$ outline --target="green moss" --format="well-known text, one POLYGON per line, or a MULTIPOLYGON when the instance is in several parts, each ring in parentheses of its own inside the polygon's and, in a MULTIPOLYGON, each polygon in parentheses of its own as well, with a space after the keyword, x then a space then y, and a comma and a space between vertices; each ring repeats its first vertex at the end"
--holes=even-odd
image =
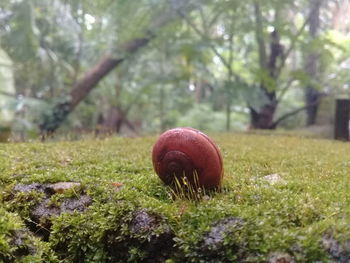
POLYGON ((1 207, 0 208, 0 262, 58 262, 56 257, 53 252, 50 248, 49 245, 43 242, 38 238, 33 235, 28 229, 26 229, 21 219, 16 214, 8 212, 1 207))
POLYGON ((2 201, 4 206, 8 211, 12 212, 16 212, 23 218, 29 218, 29 216, 33 208, 42 200, 44 196, 43 193, 35 191, 21 192, 17 193, 14 191, 12 186, 5 190, 3 195, 2 196, 2 201))
POLYGON ((15 217, 20 225, 11 225, 2 220, 0 227, 0 255, 13 259, 17 256, 9 244, 11 229, 21 229, 30 212, 43 199, 43 193, 35 191, 13 193, 14 186, 19 184, 42 183, 53 183, 63 181, 81 182, 82 188, 51 196, 48 204, 58 207, 65 199, 87 194, 93 199, 92 205, 84 212, 78 211, 52 216, 51 234, 47 242, 37 239, 32 232, 29 237, 35 239, 44 252, 28 255, 40 262, 55 261, 55 257, 64 262, 148 262, 157 254, 159 262, 263 262, 273 253, 288 253, 298 262, 326 261, 337 258, 325 246, 325 236, 336 243, 340 255, 350 254, 345 245, 350 239, 350 160, 350 144, 325 140, 307 139, 289 136, 227 134, 212 136, 222 151, 225 169, 225 175, 222 192, 209 193, 199 202, 173 198, 172 191, 163 185, 153 171, 151 160, 151 150, 156 137, 131 139, 119 138, 65 142, 11 144, 0 144, 0 168, 1 212, 8 217, 15 217), (147 231, 137 230, 135 221, 138 214, 152 222, 147 231), (278 173, 279 182, 271 183, 264 176, 278 173), (239 225, 227 223, 228 217, 239 220, 239 225), (225 229, 226 234, 221 235, 220 228, 225 229), (111 183, 120 183, 120 188, 111 183))

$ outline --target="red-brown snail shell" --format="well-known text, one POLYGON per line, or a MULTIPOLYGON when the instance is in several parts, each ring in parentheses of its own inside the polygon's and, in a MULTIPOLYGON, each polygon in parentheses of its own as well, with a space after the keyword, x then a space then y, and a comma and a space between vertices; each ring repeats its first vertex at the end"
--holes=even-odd
POLYGON ((170 184, 174 183, 175 177, 179 179, 185 177, 186 177, 190 184, 198 183, 198 186, 208 189, 220 187, 223 175, 223 164, 220 152, 218 148, 208 136, 198 130, 191 128, 176 128, 167 131, 160 135, 160 136, 153 148, 152 157, 153 165, 156 172, 162 181, 166 184, 170 184), (198 175, 197 182, 195 182, 195 174, 198 175))

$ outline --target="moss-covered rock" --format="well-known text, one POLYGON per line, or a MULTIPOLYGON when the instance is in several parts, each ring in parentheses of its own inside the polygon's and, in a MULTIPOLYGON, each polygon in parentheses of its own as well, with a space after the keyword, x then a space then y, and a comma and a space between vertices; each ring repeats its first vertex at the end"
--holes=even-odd
POLYGON ((205 193, 197 200, 182 199, 162 183, 153 171, 150 150, 156 138, 112 138, 71 142, 64 142, 1 144, 0 152, 0 262, 168 262, 347 262, 349 254, 350 223, 350 175, 350 146, 346 143, 293 137, 226 134, 213 136, 220 147, 224 158, 225 176, 222 191, 205 193))
POLYGON ((17 212, 21 215, 29 229, 41 236, 47 241, 49 239, 52 218, 61 214, 62 213, 71 213, 75 211, 83 212, 92 203, 92 199, 81 190, 77 192, 73 190, 75 186, 80 186, 80 184, 74 183, 66 183, 47 184, 38 183, 24 184, 16 184, 11 190, 5 191, 4 198, 9 211, 17 212), (69 191, 74 191, 74 195, 73 197, 69 191), (59 186, 63 184, 64 188, 59 186))
POLYGON ((53 252, 46 243, 42 242, 39 238, 35 237, 35 235, 25 227, 22 221, 19 217, 12 213, 7 212, 2 208, 0 208, 0 262, 5 262, 9 263, 14 262, 57 262, 56 258, 53 252))

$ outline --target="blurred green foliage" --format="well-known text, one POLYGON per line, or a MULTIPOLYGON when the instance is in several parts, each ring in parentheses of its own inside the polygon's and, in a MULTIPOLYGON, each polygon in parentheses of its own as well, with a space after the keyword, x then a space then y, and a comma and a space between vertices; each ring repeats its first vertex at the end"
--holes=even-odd
MULTIPOLYGON (((339 95, 348 96, 349 41, 348 28, 347 1, 325 1, 321 7, 322 18, 320 32, 316 38, 311 38, 307 30, 309 2, 301 0, 269 1, 259 2, 261 13, 261 36, 265 43, 267 56, 270 51, 270 35, 273 30, 278 30, 284 55, 290 55, 277 61, 277 65, 282 65, 279 77, 275 80, 265 69, 259 66, 259 47, 256 36, 257 28, 256 19, 252 3, 237 0, 223 1, 212 0, 204 1, 190 0, 191 9, 185 14, 177 10, 183 1, 179 0, 166 2, 150 0, 136 1, 75 1, 5 0, 0 3, 0 125, 11 125, 15 138, 24 139, 38 134, 38 127, 47 119, 57 115, 54 106, 67 99, 72 88, 96 63, 106 52, 122 58, 122 48, 128 41, 142 37, 152 31, 153 39, 147 47, 126 58, 123 64, 106 76, 61 126, 61 132, 94 130, 101 116, 106 120, 111 109, 118 107, 126 119, 139 134, 159 131, 178 125, 190 125, 215 131, 224 129, 241 130, 250 122, 248 106, 257 110, 268 101, 261 89, 261 83, 276 93, 279 103, 274 119, 304 105, 304 88, 311 84, 321 92, 333 98, 339 95), (316 80, 305 72, 305 57, 315 49, 318 53, 319 70, 316 80), (194 122, 195 114, 214 116, 202 121, 216 124, 194 122), (161 26, 169 15, 178 16, 172 23, 161 26), (12 121, 6 124, 5 116, 12 121), (335 17, 344 17, 341 21, 335 17)), ((303 127, 304 113, 300 113, 280 124, 285 128, 303 127)), ((120 132, 128 134, 126 129, 120 132)))

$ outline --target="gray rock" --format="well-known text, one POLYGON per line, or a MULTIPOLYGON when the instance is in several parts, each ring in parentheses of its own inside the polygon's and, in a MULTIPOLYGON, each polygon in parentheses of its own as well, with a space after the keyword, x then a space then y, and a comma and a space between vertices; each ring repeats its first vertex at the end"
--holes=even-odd
POLYGON ((106 235, 104 239, 107 246, 106 248, 111 259, 111 262, 125 262, 129 257, 128 251, 130 244, 139 249, 145 256, 141 261, 145 263, 157 263, 166 262, 170 257, 174 250, 174 234, 171 228, 168 224, 166 220, 162 215, 150 212, 146 209, 141 209, 133 212, 131 221, 129 224, 129 233, 123 237, 122 242, 114 237, 122 235, 119 230, 113 231, 115 230, 106 231, 106 235))
POLYGON ((48 240, 51 226, 51 217, 60 215, 62 213, 71 213, 75 211, 84 212, 92 202, 92 198, 85 194, 72 198, 64 198, 57 203, 52 203, 50 199, 56 194, 62 193, 67 190, 76 187, 80 187, 81 183, 71 182, 61 182, 53 184, 42 184, 38 183, 26 184, 18 184, 13 188, 8 200, 15 198, 15 195, 19 193, 27 193, 34 191, 43 193, 43 198, 35 205, 33 207, 30 213, 30 220, 26 220, 26 223, 29 229, 44 238, 44 240, 48 240))
POLYGON ((45 199, 37 205, 32 211, 31 215, 31 219, 38 223, 40 223, 41 219, 45 217, 45 218, 50 217, 54 215, 59 215, 60 213, 61 212, 59 207, 51 206, 48 205, 49 201, 49 199, 45 199))
POLYGON ((18 230, 14 230, 12 233, 12 238, 10 242, 10 244, 12 248, 16 248, 13 253, 15 256, 20 257, 30 255, 35 255, 37 251, 37 248, 33 245, 31 241, 29 241, 29 237, 31 234, 28 229, 20 229, 18 230))
POLYGON ((242 219, 234 217, 230 217, 225 219, 224 219, 214 224, 211 229, 204 237, 203 242, 204 240, 203 248, 206 249, 210 249, 212 250, 219 249, 223 242, 226 235, 238 228, 239 228, 245 223, 242 219))
POLYGON ((330 234, 328 233, 323 236, 322 240, 322 244, 324 248, 328 253, 331 259, 331 263, 350 263, 350 240, 346 241, 342 244, 338 241, 330 234))
POLYGON ((76 211, 83 212, 87 209, 88 206, 92 204, 92 200, 90 196, 86 195, 82 195, 78 198, 74 198, 66 199, 62 202, 61 207, 61 212, 72 212, 76 211))
POLYGON ((42 218, 46 218, 59 215, 64 212, 69 213, 76 211, 83 212, 85 211, 88 206, 92 203, 92 199, 88 196, 86 195, 82 195, 78 198, 67 198, 62 201, 60 205, 57 206, 49 205, 49 199, 44 200, 36 206, 32 212, 32 219, 36 222, 40 222, 42 218))
POLYGON ((17 184, 13 189, 14 192, 16 193, 21 192, 19 193, 24 193, 33 191, 44 192, 46 187, 46 185, 45 184, 33 183, 31 184, 17 184))
POLYGON ((295 262, 292 256, 287 253, 279 252, 274 252, 270 254, 268 258, 267 263, 293 263, 295 262))
POLYGON ((157 221, 155 217, 150 215, 145 209, 143 209, 134 213, 134 216, 132 221, 130 227, 131 232, 136 233, 143 233, 147 231, 149 231, 153 229, 157 226, 157 221))
POLYGON ((53 216, 57 216, 63 213, 71 213, 75 211, 84 212, 92 202, 92 198, 86 195, 81 195, 80 197, 63 199, 59 204, 55 205, 50 205, 50 201, 49 197, 46 198, 39 203, 32 211, 30 216, 31 220, 29 223, 29 228, 38 235, 43 237, 44 240, 48 240, 50 233, 50 229, 52 225, 51 221, 53 216))

